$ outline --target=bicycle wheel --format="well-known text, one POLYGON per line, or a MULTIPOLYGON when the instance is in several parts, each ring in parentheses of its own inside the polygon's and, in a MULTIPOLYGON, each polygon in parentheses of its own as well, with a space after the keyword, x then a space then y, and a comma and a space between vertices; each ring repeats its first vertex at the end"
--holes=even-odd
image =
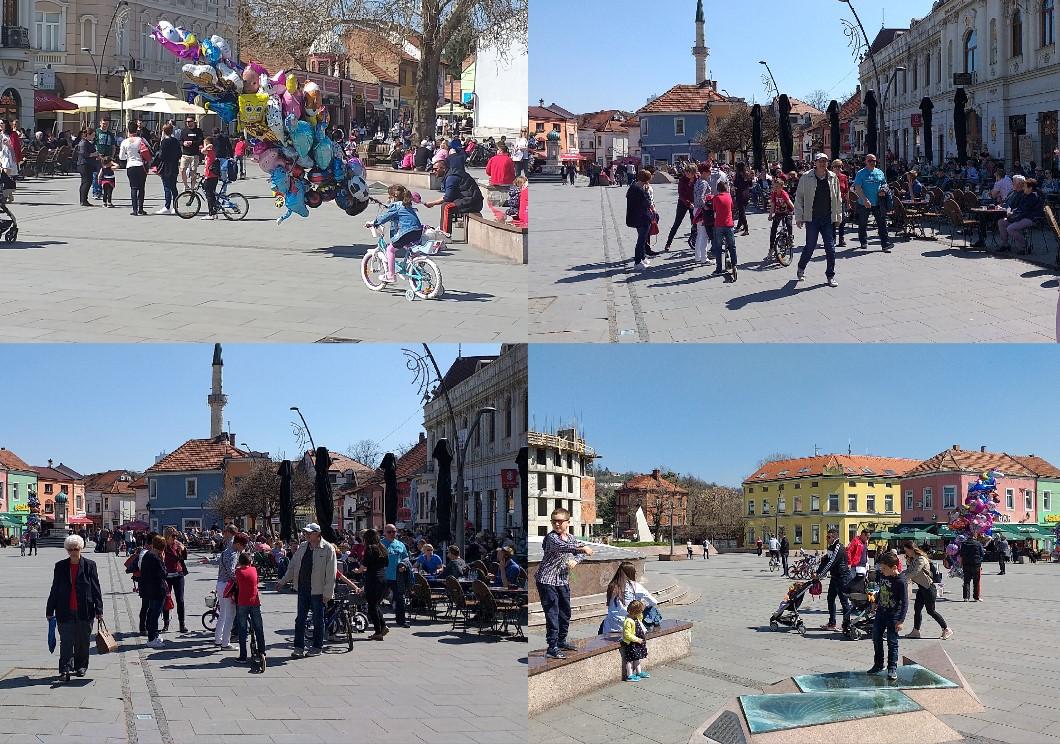
POLYGON ((372 248, 363 256, 361 264, 361 278, 365 285, 372 291, 379 291, 387 285, 383 280, 386 270, 386 261, 385 257, 378 248, 372 248))
POLYGON ((408 271, 408 277, 413 290, 416 296, 422 299, 434 299, 440 296, 443 292, 442 278, 440 270, 432 260, 424 256, 418 256, 410 260, 408 271))
POLYGON ((232 221, 238 221, 243 219, 247 215, 249 208, 249 203, 245 196, 236 192, 231 192, 224 196, 218 196, 218 207, 225 218, 232 221))
POLYGON ((349 652, 353 650, 353 620, 351 611, 345 607, 336 618, 337 622, 336 635, 340 635, 344 634, 346 638, 349 652))
POLYGON ((366 632, 369 624, 369 619, 363 612, 354 612, 352 618, 354 628, 358 633, 362 633, 366 632))
POLYGON ((784 230, 777 236, 776 247, 776 257, 781 266, 786 267, 791 264, 793 252, 792 247, 793 240, 791 234, 784 230))
POLYGON ((187 190, 179 194, 176 198, 174 206, 178 215, 184 219, 191 219, 198 215, 201 209, 202 203, 201 197, 195 191, 187 190))
POLYGON ((214 631, 216 628, 216 623, 218 616, 218 610, 212 609, 203 613, 201 621, 204 628, 209 631, 214 631))

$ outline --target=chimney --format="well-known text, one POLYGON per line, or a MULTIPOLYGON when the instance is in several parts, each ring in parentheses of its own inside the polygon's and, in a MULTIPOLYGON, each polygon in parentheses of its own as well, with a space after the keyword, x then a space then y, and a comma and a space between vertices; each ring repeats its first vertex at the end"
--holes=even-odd
POLYGON ((236 435, 233 433, 229 433, 228 436, 229 442, 232 447, 236 447, 236 435))
POLYGON ((982 453, 986 453, 986 448, 985 446, 981 446, 980 448, 980 452, 982 453))
POLYGON ((545 99, 541 98, 539 100, 539 106, 543 108, 544 106, 544 100, 545 99))
POLYGON ((53 461, 50 457, 48 460, 48 467, 51 468, 52 468, 53 464, 53 461))
POLYGON ((419 442, 422 443, 426 441, 426 436, 424 432, 420 432, 419 435, 419 442))
POLYGON ((958 444, 954 444, 953 446, 952 444, 951 450, 956 451, 960 451, 960 445, 958 444))
POLYGON ((661 480, 660 474, 660 470, 655 468, 652 472, 652 476, 654 480, 659 481, 661 480))

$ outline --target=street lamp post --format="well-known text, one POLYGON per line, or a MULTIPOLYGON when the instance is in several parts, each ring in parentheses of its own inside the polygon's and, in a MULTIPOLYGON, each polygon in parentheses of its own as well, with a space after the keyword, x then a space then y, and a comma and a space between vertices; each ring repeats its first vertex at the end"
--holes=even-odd
MULTIPOLYGON (((95 126, 99 126, 100 106, 101 93, 100 92, 102 67, 105 56, 107 43, 117 16, 122 8, 129 5, 128 0, 118 0, 111 18, 99 57, 98 66, 93 59, 93 67, 96 73, 96 93, 95 116, 95 126)), ((82 48, 82 51, 89 51, 88 49, 82 48)))
POLYGON ((302 422, 313 449, 315 452, 316 447, 310 431, 305 419, 300 410, 297 406, 291 406, 290 410, 297 412, 302 422))
POLYGON ((759 64, 764 65, 766 69, 774 88, 775 96, 779 96, 779 89, 776 82, 775 78, 768 64, 765 60, 760 60, 759 64))
MULTIPOLYGON (((838 0, 838 2, 845 4, 849 7, 855 19, 857 26, 856 30, 848 21, 843 21, 849 39, 856 52, 860 50, 863 40, 865 52, 873 66, 877 94, 883 94, 879 72, 868 36, 857 12, 853 5, 852 0, 838 0), (856 35, 859 29, 862 37, 859 41, 856 35)), ((886 172, 887 165, 886 151, 886 142, 881 153, 877 153, 882 163, 884 172, 886 172)), ((885 128, 883 107, 880 107, 881 134, 885 128)))
POLYGON ((464 485, 464 470, 467 452, 473 434, 480 424, 482 416, 486 414, 495 415, 496 407, 487 406, 481 408, 476 412, 474 420, 465 437, 464 443, 457 448, 458 459, 457 464, 457 518, 458 522, 457 531, 457 543, 462 555, 464 555, 466 536, 466 518, 465 514, 466 500, 464 485))
MULTIPOLYGON (((886 122, 886 113, 887 103, 892 86, 896 85, 896 79, 899 72, 905 73, 906 69, 904 66, 896 66, 887 84, 886 92, 884 91, 881 109, 881 138, 883 141, 883 155, 884 171, 886 174, 886 164, 887 140, 886 135, 887 131, 886 122)), ((896 156, 897 154, 897 146, 896 148, 896 156)))

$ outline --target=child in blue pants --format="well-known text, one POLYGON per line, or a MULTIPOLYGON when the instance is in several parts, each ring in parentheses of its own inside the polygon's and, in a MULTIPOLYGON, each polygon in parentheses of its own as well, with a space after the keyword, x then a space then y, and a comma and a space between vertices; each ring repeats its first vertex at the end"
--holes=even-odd
POLYGON ((883 671, 883 639, 886 632, 888 646, 887 663, 887 677, 891 680, 897 680, 898 652, 898 637, 908 606, 908 595, 905 581, 899 576, 897 555, 887 552, 879 559, 880 587, 877 597, 877 608, 873 628, 874 663, 868 674, 877 674, 883 671))

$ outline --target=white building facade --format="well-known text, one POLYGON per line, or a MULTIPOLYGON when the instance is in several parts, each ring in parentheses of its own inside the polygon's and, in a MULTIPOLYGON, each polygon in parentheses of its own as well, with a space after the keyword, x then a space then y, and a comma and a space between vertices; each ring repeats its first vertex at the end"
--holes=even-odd
MULTIPOLYGON (((1057 145, 1057 121, 1060 108, 1060 60, 1056 45, 1056 0, 937 0, 928 16, 912 22, 908 31, 900 32, 874 55, 884 93, 887 146, 897 157, 909 161, 924 155, 923 129, 919 125, 920 101, 927 96, 933 103, 932 140, 934 163, 939 164, 956 155, 954 132, 954 93, 962 86, 967 94, 968 156, 986 153, 1011 165, 1015 160, 1055 167, 1052 154, 1057 145), (960 86, 955 84, 954 74, 967 75, 960 86)), ((878 90, 872 61, 867 57, 860 65, 859 74, 863 89, 878 90)))
POLYGON ((570 532, 581 537, 589 537, 595 524, 600 523, 595 514, 596 483, 592 471, 592 462, 598 456, 572 428, 558 430, 556 434, 533 432, 528 433, 528 450, 529 500, 528 529, 530 541, 542 537, 551 529, 550 514, 554 508, 565 508, 571 513, 570 532))
POLYGON ((527 38, 525 34, 512 34, 504 36, 507 40, 505 48, 485 47, 477 49, 475 68, 474 117, 474 135, 478 138, 506 136, 513 140, 520 131, 528 126, 528 113, 526 97, 529 82, 528 67, 527 38))

